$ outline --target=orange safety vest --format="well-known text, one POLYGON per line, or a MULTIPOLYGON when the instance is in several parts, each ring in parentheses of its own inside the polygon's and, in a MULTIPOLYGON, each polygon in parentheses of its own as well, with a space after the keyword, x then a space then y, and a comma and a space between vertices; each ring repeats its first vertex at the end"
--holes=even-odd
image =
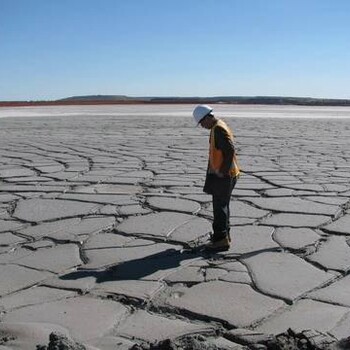
MULTIPOLYGON (((230 129, 223 120, 218 120, 211 130, 210 136, 209 159, 209 173, 215 173, 219 172, 222 166, 223 160, 223 154, 221 150, 215 147, 215 128, 220 127, 224 129, 228 134, 233 142, 233 135, 230 129)), ((234 153, 231 166, 229 173, 231 177, 238 177, 240 173, 240 169, 237 161, 236 154, 234 153)))

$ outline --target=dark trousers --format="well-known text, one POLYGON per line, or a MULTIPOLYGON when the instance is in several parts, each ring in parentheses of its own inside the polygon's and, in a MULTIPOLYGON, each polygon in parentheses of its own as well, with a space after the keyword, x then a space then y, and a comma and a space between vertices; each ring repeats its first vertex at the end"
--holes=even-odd
POLYGON ((230 219, 230 204, 231 194, 234 187, 236 183, 236 179, 231 179, 229 186, 227 186, 227 190, 223 193, 215 194, 214 192, 212 196, 213 212, 214 219, 212 224, 213 230, 213 234, 212 239, 214 242, 222 239, 230 235, 230 227, 229 223, 230 219))

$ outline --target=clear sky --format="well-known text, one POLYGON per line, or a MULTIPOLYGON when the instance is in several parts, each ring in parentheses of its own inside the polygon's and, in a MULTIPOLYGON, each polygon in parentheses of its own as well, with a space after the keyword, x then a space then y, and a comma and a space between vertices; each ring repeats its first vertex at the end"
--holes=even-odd
POLYGON ((109 94, 136 96, 220 96, 224 95, 243 96, 302 96, 336 98, 350 98, 350 0, 0 0, 0 100, 27 100, 56 99, 76 95, 109 94))

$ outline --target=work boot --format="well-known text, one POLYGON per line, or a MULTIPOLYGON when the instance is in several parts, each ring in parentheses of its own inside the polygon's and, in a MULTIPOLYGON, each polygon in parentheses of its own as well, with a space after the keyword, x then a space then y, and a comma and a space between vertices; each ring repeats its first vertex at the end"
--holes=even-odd
MULTIPOLYGON (((214 240, 215 242, 214 235, 213 233, 209 233, 209 239, 213 244, 214 240)), ((231 239, 230 232, 228 232, 227 235, 228 240, 231 244, 231 239)))
POLYGON ((205 246, 205 251, 212 252, 227 251, 230 247, 230 242, 228 236, 227 236, 223 238, 223 239, 211 242, 205 246))

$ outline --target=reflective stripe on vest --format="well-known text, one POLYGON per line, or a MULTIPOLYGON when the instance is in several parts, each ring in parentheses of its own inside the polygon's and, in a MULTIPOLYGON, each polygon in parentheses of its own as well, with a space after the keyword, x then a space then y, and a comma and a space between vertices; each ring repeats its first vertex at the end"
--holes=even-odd
MULTIPOLYGON (((226 123, 219 119, 218 121, 211 130, 210 138, 209 159, 209 172, 214 173, 220 172, 222 166, 223 160, 223 152, 215 147, 215 128, 218 126, 222 128, 226 131, 233 142, 233 135, 231 131, 226 124, 226 123)), ((229 174, 233 177, 237 177, 240 173, 240 170, 237 161, 236 155, 234 153, 231 166, 229 174)))

